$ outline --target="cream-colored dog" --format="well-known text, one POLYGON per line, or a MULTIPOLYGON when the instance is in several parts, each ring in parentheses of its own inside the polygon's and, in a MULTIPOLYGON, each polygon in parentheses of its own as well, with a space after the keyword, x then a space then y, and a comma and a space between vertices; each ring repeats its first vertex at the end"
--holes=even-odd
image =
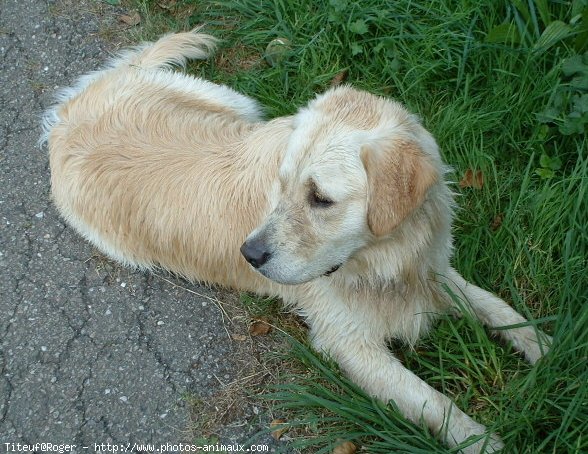
MULTIPOLYGON (((169 70, 170 64, 182 65, 187 58, 205 58, 215 45, 213 37, 195 32, 170 35, 122 55, 104 70, 83 77, 75 87, 64 92, 58 105, 46 115, 46 135, 49 145, 53 199, 62 214, 73 227, 106 254, 123 263, 143 268, 162 267, 191 279, 280 297, 289 305, 296 306, 309 322, 313 346, 336 359, 344 371, 363 389, 386 402, 392 399, 407 418, 416 422, 421 419, 451 447, 477 435, 463 452, 493 451, 503 446, 497 434, 484 437, 485 427, 472 420, 445 397, 402 366, 385 345, 391 337, 413 343, 430 328, 437 314, 455 309, 455 294, 467 301, 475 315, 490 328, 525 323, 525 319, 497 297, 465 281, 450 265, 453 196, 444 179, 445 169, 433 137, 398 103, 347 87, 331 89, 292 116, 263 122, 256 102, 228 88, 169 70)), ((497 331, 534 363, 546 352, 548 338, 529 326, 497 331)))

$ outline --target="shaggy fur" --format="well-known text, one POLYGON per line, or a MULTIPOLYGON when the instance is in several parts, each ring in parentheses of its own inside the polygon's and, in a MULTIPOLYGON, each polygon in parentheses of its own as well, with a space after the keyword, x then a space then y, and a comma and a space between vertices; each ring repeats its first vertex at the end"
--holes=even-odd
MULTIPOLYGON (((435 140, 401 104, 344 86, 327 91, 291 117, 262 122, 256 102, 228 88, 171 71, 169 65, 181 65, 189 58, 205 58, 214 46, 214 38, 195 31, 167 36, 124 54, 105 69, 82 78, 76 86, 63 92, 57 106, 46 115, 46 139, 49 145, 53 198, 62 215, 76 230, 106 254, 123 263, 144 268, 160 266, 191 279, 281 297, 286 304, 295 306, 307 318, 314 347, 336 359, 344 371, 370 394, 385 401, 394 400, 405 416, 416 422, 421 419, 451 447, 486 430, 461 411, 451 401, 404 368, 385 345, 392 337, 412 343, 428 330, 437 313, 454 310, 454 300, 444 291, 445 285, 470 304, 474 314, 490 328, 524 323, 525 319, 497 297, 465 281, 450 265, 452 241, 450 232, 453 202, 435 140)), ((534 363, 547 351, 548 337, 529 326, 497 331, 534 363)), ((491 452, 503 446, 498 436, 490 434, 462 450, 469 453, 491 452)))

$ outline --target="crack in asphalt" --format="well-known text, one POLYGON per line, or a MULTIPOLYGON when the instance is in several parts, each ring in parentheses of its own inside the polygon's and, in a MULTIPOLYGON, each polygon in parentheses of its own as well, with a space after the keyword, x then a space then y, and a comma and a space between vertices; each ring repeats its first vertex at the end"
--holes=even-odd
MULTIPOLYGON (((141 314, 137 314, 136 318, 139 329, 139 340, 153 356, 158 365, 163 369, 163 376, 165 380, 171 387, 174 393, 178 391, 175 383, 171 379, 171 373, 179 373, 172 369, 170 365, 165 362, 161 354, 154 345, 155 341, 153 340, 152 335, 147 333, 144 320, 142 320, 141 314)), ((144 302, 145 306, 148 303, 144 302)))
POLYGON ((4 399, 2 405, 2 411, 0 414, 0 423, 4 423, 6 421, 10 402, 13 390, 13 386, 10 380, 9 376, 6 372, 6 363, 4 351, 0 349, 0 356, 2 359, 2 368, 0 369, 0 373, 8 388, 6 391, 4 399))
MULTIPOLYGON (((9 108, 5 111, 13 114, 9 116, 11 122, 3 125, 4 133, 2 137, 2 141, 0 144, 0 148, 3 154, 6 154, 6 151, 10 142, 10 139, 16 134, 26 131, 26 128, 21 128, 17 130, 13 130, 14 125, 19 121, 20 114, 18 110, 9 108)), ((2 104, 6 105, 7 103, 4 99, 2 104)))

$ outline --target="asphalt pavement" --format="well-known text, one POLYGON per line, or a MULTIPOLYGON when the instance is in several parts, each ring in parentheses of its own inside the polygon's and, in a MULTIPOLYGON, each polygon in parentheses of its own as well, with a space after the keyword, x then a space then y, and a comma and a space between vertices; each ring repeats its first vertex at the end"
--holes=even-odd
MULTIPOLYGON (((214 299, 234 301, 235 295, 220 293, 170 277, 123 268, 106 259, 62 221, 50 199, 48 152, 38 146, 41 113, 51 105, 56 88, 71 84, 77 76, 100 67, 124 38, 124 25, 117 18, 126 12, 98 1, 0 0, 0 452, 10 451, 13 443, 77 444, 76 452, 89 452, 84 448, 104 443, 171 443, 194 442, 192 401, 222 393, 225 386, 240 379, 243 363, 249 361, 236 337, 243 341, 244 324, 231 324, 219 309, 214 299)), ((255 404, 245 403, 249 407, 231 409, 236 419, 224 442, 244 442, 243 438, 265 423, 255 404)))

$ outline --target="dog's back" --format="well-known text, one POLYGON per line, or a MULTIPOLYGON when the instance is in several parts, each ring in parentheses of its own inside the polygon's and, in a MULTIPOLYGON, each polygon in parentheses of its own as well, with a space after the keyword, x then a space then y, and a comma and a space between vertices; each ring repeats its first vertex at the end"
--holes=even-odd
POLYGON ((53 198, 62 215, 80 233, 105 253, 120 262, 141 267, 150 267, 157 264, 193 279, 235 286, 241 285, 241 275, 253 282, 260 279, 246 265, 239 253, 239 245, 267 209, 269 186, 277 167, 276 145, 287 138, 281 131, 286 122, 273 122, 279 127, 260 133, 267 123, 260 123, 260 110, 256 102, 226 87, 171 71, 170 65, 183 65, 188 58, 206 58, 214 47, 215 39, 202 33, 191 32, 165 36, 155 43, 141 46, 113 60, 106 69, 82 77, 74 87, 63 91, 56 106, 46 114, 45 129, 49 149, 53 198), (248 147, 248 141, 261 142, 254 147, 248 147), (218 230, 218 223, 230 227, 218 230), (251 159, 260 165, 252 167, 251 159), (231 251, 228 258, 224 251, 231 251))
POLYGON ((146 43, 121 53, 102 69, 80 77, 73 86, 62 89, 57 96, 57 104, 44 114, 44 133, 40 142, 49 141, 52 130, 61 125, 72 125, 83 120, 92 121, 108 112, 116 102, 118 105, 125 96, 139 94, 143 101, 148 101, 151 93, 144 92, 146 85, 152 85, 157 89, 163 87, 183 93, 190 93, 218 108, 228 109, 250 121, 260 121, 261 110, 255 101, 234 91, 229 88, 169 71, 174 66, 184 66, 189 59, 207 59, 214 50, 217 39, 195 30, 191 32, 166 35, 154 43, 146 43), (137 89, 137 83, 144 84, 137 89))

